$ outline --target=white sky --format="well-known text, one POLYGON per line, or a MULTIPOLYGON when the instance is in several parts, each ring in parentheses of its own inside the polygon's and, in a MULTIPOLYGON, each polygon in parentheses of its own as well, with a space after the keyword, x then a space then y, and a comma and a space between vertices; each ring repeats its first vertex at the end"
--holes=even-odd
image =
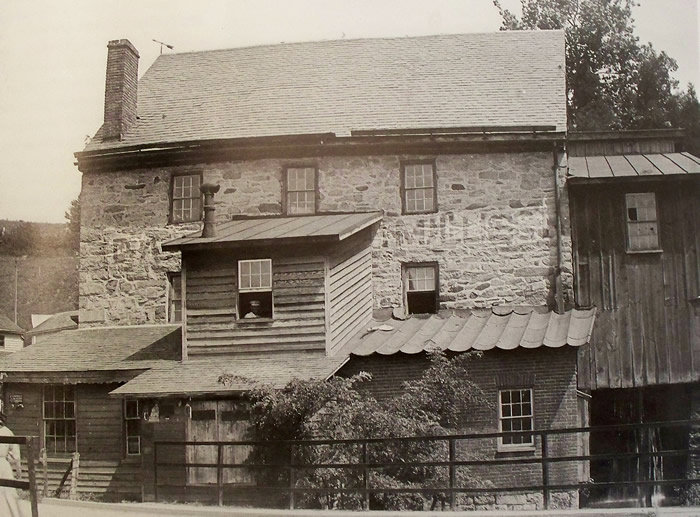
MULTIPOLYGON (((446 33, 498 31, 501 21, 491 0, 212 0, 196 2, 181 0, 121 0, 113 3, 94 0, 0 0, 0 219, 21 219, 31 221, 64 222, 63 213, 80 191, 80 174, 74 164, 73 152, 81 150, 87 135, 92 136, 102 123, 107 41, 128 37, 140 52, 140 75, 151 65, 160 51, 153 38, 175 45, 176 52, 298 41, 368 37, 391 37, 446 33)), ((699 0, 642 0, 634 12, 638 36, 678 60, 680 84, 700 84, 698 30, 700 23, 699 0)), ((503 0, 502 5, 517 9, 519 0, 503 0)))

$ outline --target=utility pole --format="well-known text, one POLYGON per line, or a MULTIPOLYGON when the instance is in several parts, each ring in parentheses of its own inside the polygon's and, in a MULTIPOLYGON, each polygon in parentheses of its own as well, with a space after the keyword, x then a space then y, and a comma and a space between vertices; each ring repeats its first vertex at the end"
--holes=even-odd
POLYGON ((18 303, 17 305, 18 291, 18 264, 19 258, 15 256, 15 272, 14 295, 14 323, 17 324, 17 311, 18 303))

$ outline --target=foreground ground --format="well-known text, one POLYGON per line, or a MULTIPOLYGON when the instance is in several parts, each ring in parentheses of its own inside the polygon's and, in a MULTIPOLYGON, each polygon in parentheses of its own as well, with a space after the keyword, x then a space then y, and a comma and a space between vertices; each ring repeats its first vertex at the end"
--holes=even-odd
MULTIPOLYGON (((386 517, 396 517, 406 513, 396 512, 357 512, 335 511, 308 511, 300 510, 290 511, 208 507, 187 505, 144 503, 128 503, 112 504, 47 499, 39 505, 39 517, 133 517, 161 516, 186 517, 268 517, 280 515, 287 517, 345 517, 349 516, 386 517)), ((415 512, 421 516, 450 515, 464 517, 494 516, 503 515, 510 517, 528 516, 565 517, 581 516, 587 517, 700 517, 700 507, 687 507, 683 508, 659 508, 620 510, 592 510, 505 512, 500 511, 486 512, 415 512)), ((22 501, 26 517, 31 515, 28 501, 22 501)))

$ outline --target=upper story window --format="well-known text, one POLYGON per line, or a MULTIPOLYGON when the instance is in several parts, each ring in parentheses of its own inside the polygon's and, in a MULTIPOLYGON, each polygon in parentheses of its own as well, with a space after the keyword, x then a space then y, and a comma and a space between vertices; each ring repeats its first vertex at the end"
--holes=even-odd
POLYGON ((172 272, 168 274, 168 314, 167 319, 169 323, 176 323, 182 321, 182 299, 181 276, 180 272, 172 272))
POLYGON ((140 446, 140 425, 139 400, 124 400, 124 407, 125 437, 125 449, 127 455, 138 455, 141 453, 140 446))
POLYGON ((285 172, 285 201, 286 213, 289 215, 312 214, 316 212, 316 169, 313 167, 305 167, 301 168, 288 168, 285 172))
POLYGON ((190 175, 177 175, 172 177, 171 194, 171 222, 176 223, 197 221, 201 220, 202 200, 201 202, 202 195, 200 190, 201 178, 199 174, 194 174, 190 175))
POLYGON ((403 273, 405 306, 408 314, 416 314, 437 313, 439 304, 438 271, 438 265, 434 263, 405 264, 403 273))
POLYGON ((402 168, 402 175, 401 179, 402 191, 402 205, 404 214, 424 213, 428 213, 437 211, 437 195, 435 166, 433 162, 428 163, 404 164, 402 168))
MULTIPOLYGON (((530 431, 534 429, 533 397, 533 390, 529 388, 521 389, 505 389, 499 390, 499 432, 522 431, 530 431)), ((499 437, 498 446, 502 448, 510 449, 517 448, 529 448, 534 447, 534 435, 515 435, 499 437)))
POLYGON ((239 280, 238 293, 238 307, 239 317, 244 319, 265 318, 273 318, 272 277, 272 259, 253 259, 251 260, 239 260, 238 265, 238 276, 239 280))
POLYGON ((76 411, 75 388, 71 385, 45 385, 43 389, 43 412, 44 434, 44 445, 48 453, 71 453, 76 451, 76 411))
POLYGON ((625 197, 627 213, 627 251, 631 252, 642 251, 659 251, 658 222, 656 204, 656 198, 653 192, 645 193, 627 193, 625 197))

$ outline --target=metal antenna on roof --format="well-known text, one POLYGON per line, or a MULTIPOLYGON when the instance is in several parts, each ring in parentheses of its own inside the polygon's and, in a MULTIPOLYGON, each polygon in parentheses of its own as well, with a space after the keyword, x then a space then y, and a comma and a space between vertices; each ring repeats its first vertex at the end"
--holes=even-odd
POLYGON ((174 49, 174 46, 155 39, 152 39, 152 41, 160 44, 160 53, 162 56, 163 46, 164 46, 171 50, 174 49))

